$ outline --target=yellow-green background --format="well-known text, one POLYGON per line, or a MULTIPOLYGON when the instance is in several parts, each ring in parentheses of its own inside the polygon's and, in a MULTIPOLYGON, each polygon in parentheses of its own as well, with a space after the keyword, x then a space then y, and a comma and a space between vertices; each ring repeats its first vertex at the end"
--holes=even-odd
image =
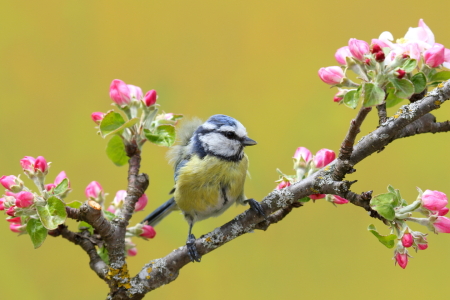
MULTIPOLYGON (((126 167, 116 168, 105 156, 105 141, 97 135, 89 114, 94 111, 105 111, 111 108, 108 91, 111 79, 118 78, 147 90, 156 89, 160 95, 158 101, 165 111, 206 118, 218 113, 231 115, 241 121, 259 145, 248 149, 252 179, 246 183, 246 195, 261 200, 275 185, 277 167, 290 173, 295 147, 304 146, 315 152, 321 148, 337 150, 355 111, 331 102, 335 91, 319 80, 317 69, 336 64, 333 53, 351 38, 371 40, 387 29, 398 39, 422 17, 434 32, 437 41, 450 47, 449 3, 445 1, 261 1, 24 1, 4 0, 0 5, 0 76, 1 96, 0 119, 0 175, 21 174, 19 160, 24 156, 43 156, 52 162, 50 181, 63 169, 69 177, 74 189, 67 201, 84 199, 84 188, 92 179, 101 182, 111 201, 116 191, 126 187, 126 167)), ((201 262, 185 266, 176 281, 153 292, 152 297, 160 299, 336 299, 424 298, 445 299, 450 263, 450 235, 429 235, 429 249, 413 255, 406 270, 394 266, 391 251, 380 244, 366 229, 370 222, 387 232, 381 223, 368 217, 363 209, 349 205, 335 207, 320 200, 295 211, 284 220, 267 231, 248 234, 205 256, 201 262)), ((27 236, 19 237, 9 231, 7 221, 0 223, 0 299, 104 299, 107 292, 105 284, 89 269, 87 255, 79 248, 60 238, 49 238, 40 249, 34 250, 27 236)), ((372 189, 381 194, 389 183, 400 189, 406 199, 413 200, 416 196, 415 186, 450 193, 447 156, 450 144, 447 133, 410 138, 396 142, 357 166, 357 172, 348 178, 359 180, 353 191, 360 192, 372 189)), ((139 254, 128 261, 133 275, 149 260, 163 256, 184 243, 188 227, 180 214, 173 214, 156 228, 158 236, 149 242, 137 241, 139 254)), ((165 159, 166 148, 145 144, 141 171, 150 174, 149 204, 144 213, 139 213, 133 221, 137 221, 167 198, 172 185, 172 172, 165 159)), ((245 209, 233 207, 222 216, 196 224, 193 231, 199 236, 226 222, 245 209)), ((362 129, 366 133, 376 126, 375 114, 371 114, 362 129)), ((444 106, 437 114, 442 121, 448 118, 448 108, 444 106)))

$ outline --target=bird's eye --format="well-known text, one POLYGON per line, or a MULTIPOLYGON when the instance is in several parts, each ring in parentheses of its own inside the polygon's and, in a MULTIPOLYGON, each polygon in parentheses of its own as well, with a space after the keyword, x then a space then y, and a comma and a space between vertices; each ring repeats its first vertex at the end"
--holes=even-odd
POLYGON ((236 136, 234 132, 228 131, 229 132, 225 132, 225 136, 230 139, 235 138, 236 136))

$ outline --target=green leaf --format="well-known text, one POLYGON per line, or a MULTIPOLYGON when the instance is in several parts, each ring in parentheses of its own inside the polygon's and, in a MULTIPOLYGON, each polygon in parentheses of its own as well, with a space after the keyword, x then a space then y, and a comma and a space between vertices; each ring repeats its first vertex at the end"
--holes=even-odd
POLYGON ((76 208, 76 209, 80 208, 83 203, 79 201, 74 201, 69 203, 68 203, 65 205, 72 208, 76 208))
POLYGON ((69 182, 67 178, 66 178, 58 184, 59 185, 55 187, 54 192, 55 195, 62 194, 67 191, 67 190, 69 186, 69 182))
POLYGON ((176 135, 175 131, 175 127, 171 125, 163 125, 156 127, 156 128, 152 133, 148 130, 144 129, 144 132, 147 139, 151 142, 157 145, 161 146, 165 146, 169 147, 172 146, 175 141, 176 135))
POLYGON ((374 206, 388 204, 392 204, 392 203, 394 200, 394 195, 391 193, 387 193, 383 194, 380 194, 372 198, 369 205, 374 206))
POLYGON ((41 221, 44 227, 50 230, 57 229, 58 225, 63 224, 67 216, 64 202, 58 198, 53 196, 47 200, 47 204, 43 206, 36 206, 37 211, 41 221))
POLYGON ((427 81, 425 74, 421 72, 420 72, 412 76, 411 80, 414 86, 414 93, 417 94, 421 93, 426 87, 427 81))
POLYGON ((104 262, 108 265, 109 265, 109 255, 107 250, 106 247, 100 247, 97 249, 97 253, 104 262))
POLYGON ((113 111, 109 111, 102 120, 99 127, 101 133, 104 138, 112 134, 118 133, 122 133, 123 129, 130 127, 136 124, 139 120, 139 118, 135 118, 131 119, 126 122, 125 121, 122 116, 122 115, 113 111))
POLYGON ((409 73, 413 71, 417 66, 417 60, 413 59, 409 59, 405 61, 401 68, 407 73, 409 73))
POLYGON ((376 85, 372 83, 365 83, 363 88, 364 92, 364 98, 363 105, 364 107, 368 107, 380 104, 384 101, 385 97, 385 92, 381 88, 376 85))
POLYGON ((393 77, 389 79, 390 81, 393 85, 395 89, 395 96, 398 98, 409 98, 414 92, 414 86, 412 82, 404 78, 403 79, 399 79, 395 77, 393 77))
POLYGON ((116 135, 109 140, 107 145, 106 150, 107 155, 115 165, 120 166, 127 164, 129 158, 126 154, 125 146, 123 142, 121 137, 120 137, 116 135))
POLYGON ((103 209, 103 213, 106 219, 109 221, 113 220, 116 216, 116 215, 108 211, 104 210, 103 209))
POLYGON ((87 222, 81 221, 78 226, 79 230, 84 230, 84 229, 88 230, 91 234, 92 235, 94 231, 94 228, 89 224, 87 222))
POLYGON ((377 237, 380 242, 388 248, 390 248, 390 249, 394 247, 396 243, 397 237, 395 234, 391 234, 386 236, 382 235, 379 234, 373 224, 371 224, 370 226, 369 224, 368 230, 376 237, 377 237))
POLYGON ((359 101, 360 95, 360 93, 356 90, 351 90, 345 94, 343 102, 345 105, 353 109, 355 109, 357 106, 359 101))
POLYGON ((395 217, 395 212, 394 207, 393 207, 396 201, 395 196, 395 195, 391 193, 387 193, 385 194, 381 194, 376 196, 371 199, 370 204, 371 208, 375 210, 382 216, 388 220, 392 221, 395 217))
POLYGON ((450 71, 440 71, 442 72, 438 72, 431 77, 430 81, 444 81, 450 79, 450 71))
POLYGON ((392 84, 393 83, 388 83, 386 87, 386 91, 387 95, 385 102, 386 100, 386 107, 389 108, 394 106, 407 99, 402 98, 398 98, 396 95, 395 97, 395 89, 392 84))
POLYGON ((47 229, 43 226, 42 222, 38 219, 30 219, 27 224, 26 229, 30 237, 35 249, 36 249, 42 245, 46 238, 48 233, 47 229))
POLYGON ((395 211, 392 205, 379 205, 372 208, 377 211, 380 215, 386 219, 391 221, 394 220, 395 216, 395 211))

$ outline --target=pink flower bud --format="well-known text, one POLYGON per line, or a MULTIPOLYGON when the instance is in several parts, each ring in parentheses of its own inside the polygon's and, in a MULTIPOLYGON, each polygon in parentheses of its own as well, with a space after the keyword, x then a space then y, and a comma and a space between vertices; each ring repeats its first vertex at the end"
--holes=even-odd
POLYGON ((402 245, 407 248, 412 246, 414 241, 413 237, 411 233, 405 233, 402 237, 401 242, 402 240, 402 245))
POLYGON ((104 113, 100 112, 93 112, 91 115, 92 120, 97 124, 101 124, 100 123, 103 119, 105 115, 104 113))
POLYGON ((22 191, 22 192, 17 193, 15 199, 16 197, 16 206, 21 208, 25 208, 30 206, 34 201, 34 195, 30 192, 26 191, 22 191))
POLYGON ((280 190, 291 185, 292 184, 288 181, 283 181, 279 183, 276 188, 278 190, 280 190))
POLYGON ((380 51, 380 52, 375 53, 375 60, 378 62, 383 62, 385 60, 385 56, 384 52, 380 51))
POLYGON ((439 217, 440 216, 444 216, 449 212, 449 208, 445 207, 437 211, 433 211, 433 213, 437 213, 439 217))
POLYGON ((139 101, 140 100, 141 100, 143 95, 142 90, 141 88, 133 85, 128 84, 128 87, 130 91, 130 98, 134 98, 139 101))
POLYGON ((419 244, 417 245, 419 250, 426 250, 428 248, 428 244, 419 244))
POLYGON ((307 163, 308 162, 312 159, 312 155, 309 149, 308 149, 304 147, 298 147, 296 150, 293 158, 300 162, 301 158, 307 163))
POLYGON ((138 251, 137 252, 137 248, 135 247, 130 249, 127 251, 128 256, 136 256, 138 251))
POLYGON ((432 225, 433 225, 437 232, 446 233, 450 233, 450 219, 446 217, 442 216, 438 216, 436 220, 434 221, 432 225))
POLYGON ((314 157, 314 163, 317 168, 321 168, 327 165, 335 159, 335 155, 334 151, 327 149, 324 148, 319 150, 314 157))
POLYGON ((127 194, 126 190, 118 190, 116 194, 114 200, 113 198, 113 202, 114 206, 118 207, 118 206, 122 205, 124 200, 127 195, 127 194))
POLYGON ((324 194, 311 194, 313 195, 309 195, 308 197, 313 200, 316 200, 320 199, 325 198, 326 195, 324 194))
POLYGON ((370 53, 371 52, 373 54, 380 52, 382 52, 382 49, 380 45, 376 44, 372 44, 371 49, 370 53))
POLYGON ((144 97, 144 102, 147 107, 148 107, 155 104, 157 99, 157 94, 155 90, 151 90, 147 92, 144 97))
POLYGON ((141 237, 150 238, 150 239, 155 237, 156 233, 156 232, 152 226, 148 225, 143 225, 142 229, 144 233, 140 234, 141 237))
POLYGON ((143 194, 138 200, 135 205, 135 212, 143 210, 146 206, 148 202, 148 196, 147 198, 146 194, 143 194))
POLYGON ((364 57, 364 55, 369 53, 370 52, 370 48, 368 43, 364 41, 351 38, 348 45, 349 47, 350 52, 354 58, 359 59, 357 60, 363 61, 364 57))
POLYGON ((399 253, 397 252, 395 256, 396 261, 399 265, 401 268, 405 269, 408 263, 408 257, 406 253, 404 254, 399 253))
MULTIPOLYGON (((58 185, 65 179, 69 180, 68 179, 68 178, 65 172, 66 171, 61 171, 56 177, 54 181, 55 186, 56 185, 58 185)), ((68 186, 70 187, 70 182, 68 182, 68 186)))
POLYGON ((437 43, 423 53, 425 64, 433 68, 435 68, 444 63, 445 59, 445 47, 442 45, 437 43))
POLYGON ((405 76, 406 72, 402 69, 397 69, 399 70, 396 70, 394 74, 398 77, 397 78, 401 79, 405 76))
POLYGON ((19 217, 16 217, 7 219, 6 220, 11 223, 16 223, 21 224, 21 218, 19 217))
POLYGON ((117 79, 114 79, 111 84, 110 87, 110 98, 117 104, 121 106, 123 106, 129 104, 131 100, 130 90, 127 84, 121 80, 117 79))
POLYGON ((347 89, 342 89, 338 88, 338 92, 334 95, 333 101, 336 102, 340 103, 342 101, 349 90, 347 89))
POLYGON ((448 204, 447 195, 439 191, 435 191, 427 190, 423 193, 422 198, 422 203, 423 207, 429 210, 434 211, 438 211, 445 207, 448 204))
POLYGON ((15 211, 14 207, 16 206, 11 206, 7 209, 6 214, 13 217, 15 216, 15 211))
POLYGON ((113 214, 115 214, 116 210, 116 207, 112 205, 110 205, 107 209, 107 211, 113 214))
POLYGON ((364 64, 370 66, 371 64, 371 60, 368 58, 367 57, 364 61, 364 64))
POLYGON ((91 198, 96 199, 103 195, 103 189, 101 185, 97 182, 96 181, 92 181, 86 188, 85 190, 85 194, 88 199, 91 198))
POLYGON ((382 48, 390 48, 390 46, 386 43, 378 39, 372 39, 371 43, 372 45, 372 53, 376 53, 377 52, 382 51, 382 48), (379 51, 374 51, 374 50, 378 50, 379 51), (375 47, 376 46, 378 47, 375 47))
POLYGON ((34 172, 35 159, 34 158, 29 156, 25 156, 24 158, 20 160, 20 163, 24 171, 34 172))
POLYGON ((42 173, 46 173, 48 169, 48 165, 44 157, 40 156, 38 156, 35 161, 35 165, 34 166, 36 172, 39 169, 42 173))
POLYGON ((5 199, 4 198, 0 198, 0 211, 3 211, 5 209, 4 204, 5 199))
POLYGON ((45 185, 45 189, 50 192, 50 191, 56 187, 56 185, 52 183, 50 184, 45 185))
POLYGON ((17 177, 12 175, 8 175, 10 176, 3 176, 0 178, 0 182, 6 189, 10 190, 14 187, 18 186, 18 184, 16 182, 17 177))
POLYGON ((19 233, 22 232, 24 227, 20 224, 14 223, 10 223, 9 226, 10 230, 15 233, 19 233))
POLYGON ((326 83, 332 85, 338 84, 342 81, 345 76, 341 67, 335 66, 330 66, 332 67, 328 67, 319 69, 318 73, 321 80, 326 83))
POLYGON ((333 203, 341 205, 341 204, 345 204, 349 203, 349 200, 346 199, 337 195, 333 195, 333 203))
POLYGON ((345 46, 338 49, 335 54, 335 57, 338 63, 342 65, 346 65, 346 57, 351 57, 352 55, 350 51, 348 46, 345 46))

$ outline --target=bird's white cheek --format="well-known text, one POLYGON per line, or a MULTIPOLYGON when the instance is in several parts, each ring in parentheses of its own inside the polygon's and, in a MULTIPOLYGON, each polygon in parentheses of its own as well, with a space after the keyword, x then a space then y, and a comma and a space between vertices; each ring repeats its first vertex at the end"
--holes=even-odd
POLYGON ((240 143, 235 140, 231 140, 227 138, 221 134, 217 133, 209 133, 204 135, 199 138, 204 148, 214 153, 214 154, 226 157, 231 157, 237 154, 241 149, 240 143))

